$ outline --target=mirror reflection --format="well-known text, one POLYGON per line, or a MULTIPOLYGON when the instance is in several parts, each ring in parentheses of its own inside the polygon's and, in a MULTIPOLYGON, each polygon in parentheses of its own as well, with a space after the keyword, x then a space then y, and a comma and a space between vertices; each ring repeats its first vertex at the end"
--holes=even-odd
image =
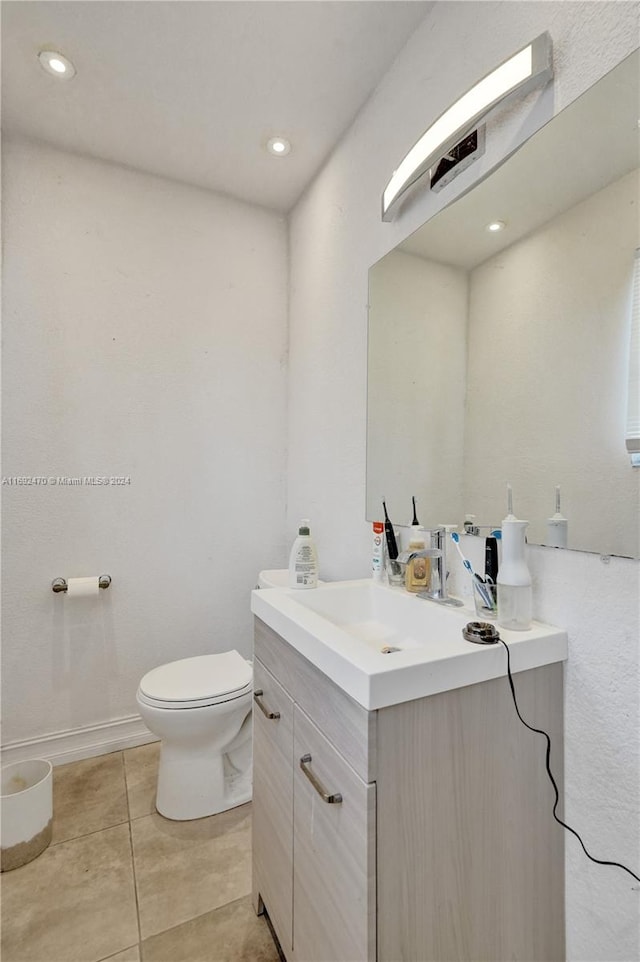
POLYGON ((556 117, 495 172, 374 265, 369 274, 368 423, 367 432, 367 519, 380 519, 383 495, 394 523, 409 523, 415 494, 422 525, 459 524, 471 515, 475 524, 498 526, 506 513, 506 484, 512 484, 515 514, 530 521, 529 542, 632 557, 639 556, 638 518, 640 469, 633 467, 625 444, 635 252, 639 245, 638 55, 634 54, 556 117), (558 525, 558 512, 568 521, 558 525), (501 230, 487 229, 500 221, 501 230))

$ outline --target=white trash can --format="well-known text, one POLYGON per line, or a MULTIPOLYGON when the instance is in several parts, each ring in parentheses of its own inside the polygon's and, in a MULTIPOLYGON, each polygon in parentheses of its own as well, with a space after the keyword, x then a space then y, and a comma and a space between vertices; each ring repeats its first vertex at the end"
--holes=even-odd
POLYGON ((53 805, 52 792, 52 764, 42 758, 9 764, 1 769, 0 780, 0 860, 2 872, 12 870, 29 862, 42 853, 51 842, 53 805))

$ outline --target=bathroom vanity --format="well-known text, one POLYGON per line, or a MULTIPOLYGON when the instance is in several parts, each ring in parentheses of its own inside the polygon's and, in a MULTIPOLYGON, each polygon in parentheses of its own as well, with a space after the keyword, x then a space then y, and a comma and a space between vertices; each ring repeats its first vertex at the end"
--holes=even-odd
MULTIPOLYGON (((254 593, 254 803, 253 900, 257 913, 266 908, 288 962, 444 962, 448 960, 560 960, 564 958, 564 831, 552 818, 553 790, 545 771, 545 741, 518 722, 506 676, 506 654, 502 645, 476 646, 458 637, 460 625, 474 619, 471 612, 444 610, 400 591, 354 581, 303 592, 274 589, 254 593)), ((562 793, 563 753, 562 662, 566 656, 566 634, 538 624, 529 632, 502 632, 510 648, 518 703, 527 722, 549 732, 552 743, 551 766, 562 793)))

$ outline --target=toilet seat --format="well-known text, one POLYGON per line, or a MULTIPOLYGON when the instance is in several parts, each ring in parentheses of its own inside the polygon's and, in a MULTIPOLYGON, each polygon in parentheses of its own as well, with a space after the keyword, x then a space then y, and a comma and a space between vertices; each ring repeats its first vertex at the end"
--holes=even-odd
POLYGON ((252 688, 252 666, 237 651, 233 650, 224 653, 193 657, 172 662, 158 667, 145 674, 140 683, 138 693, 139 700, 149 706, 167 709, 177 709, 206 707, 231 701, 249 694, 252 688))

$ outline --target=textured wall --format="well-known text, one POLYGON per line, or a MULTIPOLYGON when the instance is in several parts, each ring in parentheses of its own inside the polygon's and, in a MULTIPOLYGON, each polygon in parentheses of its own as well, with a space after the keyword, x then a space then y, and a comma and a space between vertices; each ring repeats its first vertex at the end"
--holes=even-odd
MULTIPOLYGON (((290 367, 288 536, 292 536, 297 517, 309 514, 314 520, 324 578, 363 577, 370 569, 370 528, 364 523, 365 495, 367 269, 463 187, 478 173, 474 165, 438 198, 423 194, 392 224, 380 223, 380 194, 397 162, 431 120, 484 73, 546 28, 553 36, 556 77, 552 90, 511 109, 489 132, 485 165, 495 163, 550 115, 566 106, 638 45, 638 5, 623 3, 439 3, 419 28, 293 214, 291 236, 290 367)), ((597 856, 640 864, 638 845, 638 564, 617 558, 605 567, 596 556, 539 548, 531 550, 537 615, 569 629, 570 657, 566 672, 566 812, 597 856)), ((587 862, 575 840, 567 836, 567 945, 570 960, 630 960, 638 957, 638 893, 628 875, 587 862)))
POLYGON ((4 742, 9 742, 111 720, 136 712, 135 692, 142 673, 170 659, 236 647, 247 656, 253 648, 248 596, 260 568, 283 562, 286 370, 286 224, 273 214, 208 192, 101 163, 18 142, 4 146, 4 475, 73 476, 131 476, 130 486, 3 487, 3 686, 4 742), (56 576, 94 575, 111 573, 114 583, 95 606, 52 594, 49 583, 56 576))
POLYGON ((468 284, 466 272, 396 250, 379 262, 371 272, 369 282, 367 468, 368 476, 367 519, 381 518, 381 500, 384 495, 390 515, 396 523, 410 523, 411 497, 417 498, 419 522, 428 527, 462 517, 464 406, 467 350, 466 343, 468 284))

